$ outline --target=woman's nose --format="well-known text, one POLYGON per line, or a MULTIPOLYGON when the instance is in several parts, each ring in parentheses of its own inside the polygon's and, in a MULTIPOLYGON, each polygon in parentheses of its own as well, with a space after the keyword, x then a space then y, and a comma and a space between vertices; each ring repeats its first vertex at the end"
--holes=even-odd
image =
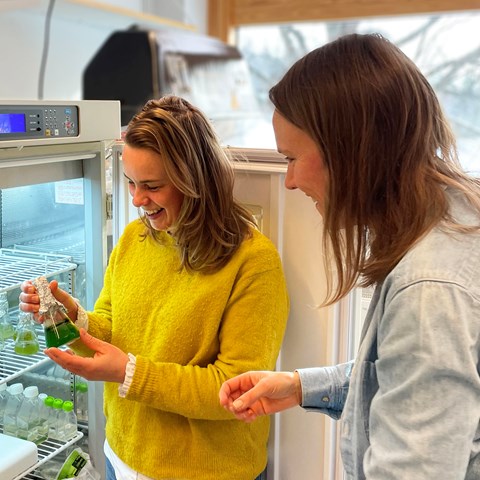
POLYGON ((146 195, 144 195, 141 191, 137 189, 132 195, 132 204, 137 208, 144 206, 147 202, 148 204, 148 199, 146 195))
POLYGON ((297 188, 294 178, 293 168, 289 165, 287 169, 287 171, 285 179, 285 187, 290 190, 293 190, 297 188))

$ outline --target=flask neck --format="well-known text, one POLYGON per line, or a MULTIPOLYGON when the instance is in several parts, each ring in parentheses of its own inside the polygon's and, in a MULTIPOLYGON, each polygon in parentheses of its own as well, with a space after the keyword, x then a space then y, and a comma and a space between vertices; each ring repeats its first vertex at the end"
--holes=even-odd
POLYGON ((70 320, 63 306, 57 304, 53 304, 55 305, 50 306, 48 310, 43 314, 44 320, 44 326, 47 327, 51 326, 54 324, 58 324, 70 320))

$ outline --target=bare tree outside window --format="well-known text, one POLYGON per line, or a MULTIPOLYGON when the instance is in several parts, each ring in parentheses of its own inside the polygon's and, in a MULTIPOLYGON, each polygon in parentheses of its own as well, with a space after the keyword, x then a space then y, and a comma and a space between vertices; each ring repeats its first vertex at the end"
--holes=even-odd
MULTIPOLYGON (((380 33, 397 45, 414 61, 429 80, 436 92, 456 134, 460 159, 465 168, 472 173, 480 174, 480 161, 478 153, 480 148, 480 40, 480 11, 459 14, 423 15, 361 19, 342 22, 322 22, 242 27, 238 29, 238 45, 249 66, 257 102, 266 120, 270 120, 272 108, 268 99, 268 89, 278 81, 290 66, 309 51, 342 35, 350 33, 380 33)), ((270 146, 275 149, 273 134, 270 146)))

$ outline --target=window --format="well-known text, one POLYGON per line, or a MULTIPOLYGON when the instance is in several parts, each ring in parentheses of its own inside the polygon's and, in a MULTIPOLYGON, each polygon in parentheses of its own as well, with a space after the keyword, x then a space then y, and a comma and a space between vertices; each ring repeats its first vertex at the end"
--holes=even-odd
MULTIPOLYGON (((268 99, 268 89, 278 81, 291 65, 309 51, 346 33, 380 33, 400 47, 418 66, 433 86, 456 135, 460 159, 465 168, 472 173, 480 173, 480 81, 480 35, 480 12, 359 19, 342 22, 323 22, 239 27, 237 45, 248 63, 257 101, 264 120, 270 122, 272 107, 268 99)), ((257 147, 275 147, 273 132, 263 129, 257 147)))

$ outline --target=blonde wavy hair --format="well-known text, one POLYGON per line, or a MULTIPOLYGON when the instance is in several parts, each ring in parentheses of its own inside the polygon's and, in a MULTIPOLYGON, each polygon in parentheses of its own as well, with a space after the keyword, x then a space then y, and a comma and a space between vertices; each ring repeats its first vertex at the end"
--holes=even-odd
MULTIPOLYGON (((181 268, 206 273, 216 271, 224 266, 238 249, 243 240, 251 235, 251 229, 255 224, 252 214, 235 200, 233 194, 234 178, 233 167, 221 146, 212 125, 201 111, 184 99, 171 95, 148 101, 140 112, 132 118, 127 128, 124 140, 131 147, 148 149, 158 154, 159 161, 163 162, 167 176, 174 186, 183 193, 184 198, 178 218, 169 230, 175 239, 181 261, 181 268)), ((161 234, 154 230, 145 215, 140 216, 146 228, 144 236, 148 236, 161 243, 161 234)))

